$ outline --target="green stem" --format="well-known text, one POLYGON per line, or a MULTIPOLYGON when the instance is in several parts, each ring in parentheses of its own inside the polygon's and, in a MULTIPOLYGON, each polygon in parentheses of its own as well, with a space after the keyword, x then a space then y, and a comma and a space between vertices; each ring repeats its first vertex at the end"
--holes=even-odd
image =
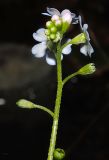
POLYGON ((67 77, 63 80, 63 87, 65 83, 69 80, 79 74, 77 73, 79 72, 76 72, 72 74, 67 77))
POLYGON ((36 108, 44 111, 51 115, 53 118, 54 114, 50 109, 49 109, 43 106, 37 105, 34 104, 34 108, 36 108))
POLYGON ((56 59, 57 61, 57 92, 55 104, 54 114, 53 121, 51 136, 49 149, 48 153, 48 157, 47 160, 53 160, 53 154, 55 149, 56 141, 58 126, 59 116, 60 108, 62 93, 62 85, 63 87, 62 82, 62 75, 61 60, 61 49, 60 44, 58 44, 57 49, 56 59))

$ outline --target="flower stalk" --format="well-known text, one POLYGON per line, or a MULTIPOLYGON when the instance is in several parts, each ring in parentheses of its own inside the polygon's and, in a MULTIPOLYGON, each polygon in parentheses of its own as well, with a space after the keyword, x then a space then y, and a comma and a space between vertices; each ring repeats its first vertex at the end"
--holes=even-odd
POLYGON ((55 148, 56 142, 57 132, 58 128, 58 124, 59 118, 60 108, 62 93, 62 86, 63 88, 62 81, 62 74, 61 59, 61 49, 60 44, 58 44, 57 49, 56 59, 57 63, 57 92, 55 104, 54 113, 53 122, 51 136, 49 149, 48 156, 47 160, 53 160, 53 156, 55 148))

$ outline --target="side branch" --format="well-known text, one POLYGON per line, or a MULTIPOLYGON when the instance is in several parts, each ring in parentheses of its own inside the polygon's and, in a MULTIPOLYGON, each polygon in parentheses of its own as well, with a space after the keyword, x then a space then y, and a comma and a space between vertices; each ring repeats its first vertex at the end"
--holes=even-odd
POLYGON ((54 115, 54 113, 49 109, 43 106, 35 104, 27 100, 23 99, 20 100, 16 103, 19 107, 23 108, 34 109, 35 108, 40 109, 48 113, 53 117, 54 115))
POLYGON ((79 74, 77 73, 79 72, 76 72, 72 74, 67 77, 63 80, 63 87, 65 83, 69 80, 79 74))

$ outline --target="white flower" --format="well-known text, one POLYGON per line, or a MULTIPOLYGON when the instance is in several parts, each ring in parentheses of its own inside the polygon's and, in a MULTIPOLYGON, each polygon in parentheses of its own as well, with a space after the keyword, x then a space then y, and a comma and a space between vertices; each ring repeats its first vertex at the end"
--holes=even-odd
POLYGON ((36 44, 38 45, 33 46, 32 50, 32 54, 34 54, 36 58, 37 56, 39 58, 44 56, 46 51, 47 45, 46 44, 47 38, 45 34, 45 29, 43 28, 39 28, 41 29, 37 30, 37 32, 33 33, 33 38, 37 41, 42 43, 36 44))
MULTIPOLYGON (((43 28, 38 29, 34 34, 33 32, 33 38, 37 41, 41 43, 39 43, 34 46, 33 46, 32 50, 32 54, 36 57, 40 58, 46 56, 46 62, 50 65, 55 65, 56 63, 55 59, 48 55, 46 51, 47 51, 47 36, 45 34, 45 29, 43 28)), ((62 51, 62 53, 68 55, 66 54, 70 54, 71 50, 71 44, 69 44, 69 45, 65 47, 62 51)), ((61 55, 62 58, 60 59, 63 59, 63 55, 61 55)))
POLYGON ((55 14, 56 21, 58 17, 61 17, 63 21, 68 21, 66 22, 71 23, 72 21, 73 24, 77 24, 78 22, 78 17, 75 16, 77 15, 71 12, 67 9, 64 10, 60 13, 57 9, 53 8, 48 8, 47 6, 47 13, 43 13, 41 14, 53 17, 55 14))
POLYGON ((87 56, 87 55, 91 56, 91 55, 94 51, 94 50, 91 45, 90 43, 90 39, 89 34, 87 30, 88 28, 88 24, 84 24, 82 27, 82 20, 80 15, 79 18, 80 27, 83 33, 85 34, 86 38, 86 43, 80 48, 80 52, 87 56))

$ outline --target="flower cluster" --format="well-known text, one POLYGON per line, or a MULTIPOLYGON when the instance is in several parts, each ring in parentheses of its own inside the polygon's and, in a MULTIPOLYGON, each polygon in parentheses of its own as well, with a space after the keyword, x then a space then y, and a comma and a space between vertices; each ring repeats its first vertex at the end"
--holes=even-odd
POLYGON ((74 22, 74 19, 76 23, 77 20, 76 15, 73 13, 72 13, 67 9, 64 10, 60 13, 57 9, 53 8, 47 8, 47 12, 49 13, 43 13, 44 15, 48 15, 52 17, 50 22, 49 20, 46 24, 47 30, 46 28, 45 34, 47 35, 47 39, 49 40, 53 40, 53 42, 59 42, 57 41, 61 40, 62 37, 65 32, 66 32, 70 25, 73 19, 74 22))
POLYGON ((48 21, 46 24, 47 30, 46 28, 45 33, 46 35, 48 40, 53 40, 53 42, 57 42, 61 39, 61 35, 60 30, 61 32, 62 23, 60 19, 59 20, 59 16, 54 15, 51 21, 48 21))
MULTIPOLYGON (((85 55, 89 55, 90 57, 93 52, 93 49, 90 43, 90 40, 89 35, 87 29, 88 29, 88 25, 86 24, 85 23, 82 27, 81 16, 77 17, 76 14, 75 14, 71 12, 67 9, 64 10, 60 13, 57 9, 53 8, 47 8, 47 13, 41 13, 44 15, 51 17, 51 19, 50 20, 46 22, 46 26, 47 27, 38 29, 34 34, 33 32, 33 38, 40 43, 36 44, 32 49, 32 54, 34 54, 34 56, 39 58, 45 56, 46 58, 47 63, 50 65, 56 65, 55 56, 53 58, 53 54, 48 54, 48 51, 46 50, 50 49, 48 50, 52 52, 57 48, 55 48, 57 43, 62 41, 64 35, 69 28, 71 24, 75 24, 79 23, 82 33, 72 39, 68 39, 64 45, 63 46, 65 47, 62 47, 62 54, 70 54, 71 52, 71 48, 72 44, 78 44, 82 43, 83 45, 79 51, 85 55)), ((63 60, 63 55, 61 55, 61 56, 63 60)))

